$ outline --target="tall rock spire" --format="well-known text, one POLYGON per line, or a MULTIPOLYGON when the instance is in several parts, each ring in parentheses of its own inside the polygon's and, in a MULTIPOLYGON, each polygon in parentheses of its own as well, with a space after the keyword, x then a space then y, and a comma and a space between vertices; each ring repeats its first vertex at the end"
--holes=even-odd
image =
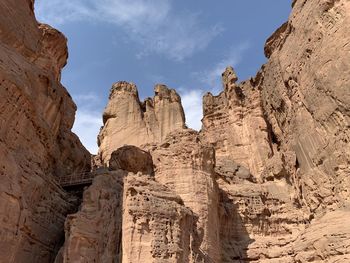
POLYGON ((104 125, 98 137, 99 147, 100 147, 99 154, 103 163, 108 163, 110 156, 113 151, 126 144, 137 146, 147 143, 156 142, 162 142, 168 133, 177 129, 181 129, 185 128, 185 118, 180 97, 174 89, 170 89, 166 86, 161 84, 156 85, 154 90, 156 95, 152 98, 147 98, 144 102, 140 102, 136 85, 135 84, 122 81, 114 84, 111 90, 108 104, 104 112, 103 117, 104 125))

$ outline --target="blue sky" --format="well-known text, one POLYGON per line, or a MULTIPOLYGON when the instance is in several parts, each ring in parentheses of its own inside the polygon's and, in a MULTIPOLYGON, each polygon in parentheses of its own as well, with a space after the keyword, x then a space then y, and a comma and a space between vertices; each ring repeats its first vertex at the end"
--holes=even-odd
POLYGON ((152 96, 155 83, 163 83, 177 90, 181 95, 188 126, 199 130, 201 126, 200 120, 202 116, 202 95, 208 91, 217 94, 221 89, 220 74, 228 64, 234 66, 241 81, 254 75, 266 60, 263 54, 265 40, 287 19, 290 12, 291 1, 269 0, 246 0, 242 1, 224 0, 217 1, 203 0, 199 1, 165 0, 36 0, 35 11, 38 20, 51 25, 63 32, 68 38, 69 55, 68 64, 63 71, 62 82, 71 94, 78 107, 74 130, 88 149, 93 153, 97 152, 96 138, 102 122, 102 113, 107 101, 111 85, 118 80, 133 81, 138 87, 141 99, 152 96))

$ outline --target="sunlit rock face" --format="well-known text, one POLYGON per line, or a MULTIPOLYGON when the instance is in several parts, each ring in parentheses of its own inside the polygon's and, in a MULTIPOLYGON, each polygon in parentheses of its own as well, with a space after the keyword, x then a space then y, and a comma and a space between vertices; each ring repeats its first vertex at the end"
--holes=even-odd
POLYGON ((103 119, 104 125, 98 137, 99 145, 99 154, 103 163, 108 164, 112 152, 125 144, 130 145, 139 146, 146 143, 157 142, 163 141, 167 134, 173 130, 185 128, 185 119, 180 97, 175 90, 167 88, 165 85, 156 85, 154 90, 156 95, 152 98, 147 98, 144 102, 140 102, 137 89, 135 84, 126 82, 118 82, 113 85, 111 90, 108 104, 103 114, 103 119))
MULTIPOLYGON (((349 174, 349 63, 349 1, 315 1, 311 0, 306 2, 294 1, 290 19, 267 40, 265 51, 268 61, 254 78, 238 83, 234 68, 228 67, 222 74, 223 90, 218 96, 204 95, 202 129, 199 133, 183 127, 169 131, 166 137, 154 136, 152 131, 161 127, 155 121, 148 127, 142 119, 151 120, 140 105, 135 87, 131 84, 121 82, 124 91, 114 98, 113 93, 105 112, 105 122, 118 116, 128 116, 126 112, 138 112, 132 120, 113 127, 122 127, 126 123, 132 123, 124 130, 116 128, 107 129, 108 122, 100 135, 100 141, 118 142, 110 148, 101 142, 102 152, 114 151, 115 147, 130 143, 138 145, 152 156, 154 178, 143 174, 128 177, 123 206, 128 207, 123 214, 122 228, 126 237, 122 243, 124 252, 122 262, 137 262, 141 256, 148 262, 155 262, 159 259, 172 263, 174 258, 180 258, 178 262, 315 262, 348 262, 350 253, 348 248, 350 228, 345 224, 349 210, 348 200, 349 174), (160 206, 158 201, 147 202, 155 196, 149 182, 161 190, 163 186, 179 198, 178 203, 187 207, 188 212, 176 212, 176 218, 189 218, 193 223, 190 228, 187 220, 183 219, 184 224, 173 222, 164 225, 164 219, 159 216, 160 206), (183 254, 170 245, 180 241, 169 241, 168 234, 175 231, 182 243, 183 254), (145 134, 152 134, 152 139, 137 140, 145 134), (143 135, 129 137, 124 134, 138 134, 139 130, 143 135), (157 226, 158 231, 151 236, 153 226, 157 226), (141 185, 149 187, 147 191, 139 190, 141 185), (130 205, 131 200, 137 200, 137 205, 130 205), (169 255, 163 251, 175 250, 169 255), (129 100, 127 107, 122 103, 129 100), (158 239, 162 235, 168 239, 158 239), (153 213, 158 216, 149 217, 153 213), (156 248, 151 244, 158 244, 156 248)), ((172 218, 174 206, 169 205, 164 214, 172 218)))
POLYGON ((57 263, 94 262, 272 262, 350 262, 349 192, 350 176, 349 118, 350 112, 350 2, 346 0, 293 0, 293 10, 289 20, 266 41, 265 51, 268 61, 254 78, 239 83, 234 68, 228 67, 222 74, 223 90, 218 96, 204 95, 202 129, 198 132, 187 128, 180 98, 175 91, 163 85, 156 85, 154 98, 140 102, 136 87, 133 83, 119 82, 113 85, 108 104, 103 115, 104 125, 98 138, 100 147, 97 167, 107 165, 85 190, 79 210, 73 213, 76 200, 57 185, 56 180, 59 176, 87 169, 90 156, 70 131, 74 118, 75 106, 59 81, 61 69, 65 63, 67 55, 65 38, 56 30, 35 21, 31 1, 2 1, 0 11, 11 16, 0 16, 0 122, 0 166, 1 182, 0 225, 1 237, 0 258, 5 262, 53 262, 57 263))
POLYGON ((78 138, 70 131, 73 124, 76 107, 66 90, 60 83, 61 68, 65 65, 67 57, 66 38, 59 32, 47 25, 39 24, 35 19, 33 11, 33 1, 23 0, 5 0, 0 2, 0 71, 0 234, 1 238, 0 255, 1 262, 52 262, 63 235, 63 226, 66 215, 74 208, 74 200, 57 185, 57 180, 60 176, 87 169, 90 165, 90 155, 81 144, 78 138))
POLYGON ((289 166, 294 168, 290 172, 301 203, 305 204, 311 213, 319 215, 326 211, 335 209, 349 200, 349 162, 350 158, 349 143, 349 136, 350 80, 349 76, 350 66, 349 42, 350 20, 350 1, 295 1, 293 11, 288 22, 281 27, 267 42, 264 50, 270 60, 262 70, 260 75, 261 79, 258 85, 261 90, 264 111, 274 133, 281 152, 291 152, 295 153, 295 159, 286 160, 289 166))

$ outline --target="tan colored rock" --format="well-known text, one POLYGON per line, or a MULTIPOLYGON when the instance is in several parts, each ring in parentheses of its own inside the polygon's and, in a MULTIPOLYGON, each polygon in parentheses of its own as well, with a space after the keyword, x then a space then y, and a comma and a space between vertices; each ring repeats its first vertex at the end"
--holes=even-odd
POLYGON ((265 52, 269 57, 269 61, 265 66, 260 74, 259 88, 262 93, 263 107, 279 145, 281 152, 294 152, 296 157, 294 161, 290 159, 288 164, 290 168, 287 172, 294 176, 292 180, 301 203, 307 206, 312 214, 317 214, 337 208, 340 204, 349 201, 349 172, 350 151, 349 143, 350 133, 349 129, 350 117, 349 110, 350 104, 349 79, 350 65, 349 43, 350 39, 350 2, 345 0, 335 1, 313 1, 295 1, 293 10, 288 22, 279 29, 267 42, 265 52))
POLYGON ((232 67, 228 67, 223 74, 223 84, 224 90, 217 97, 209 93, 204 96, 203 101, 203 124, 201 134, 204 140, 213 145, 216 151, 216 157, 217 165, 221 166, 221 163, 228 159, 234 161, 240 166, 249 171, 256 180, 260 180, 260 175, 265 165, 267 160, 272 154, 273 148, 270 142, 269 137, 268 128, 264 118, 264 114, 261 106, 260 91, 253 88, 250 82, 236 83, 237 77, 232 67))
POLYGON ((123 146, 111 154, 111 158, 109 162, 109 169, 114 170, 120 169, 137 174, 136 173, 140 172, 147 175, 153 175, 154 173, 152 157, 148 152, 144 151, 139 148, 135 146, 123 146))
POLYGON ((66 90, 60 83, 60 72, 66 62, 67 54, 66 39, 60 32, 46 25, 38 24, 33 14, 33 1, 23 0, 5 0, 0 2, 0 71, 0 209, 0 262, 13 263, 52 262, 63 235, 62 230, 66 214, 72 211, 75 206, 74 200, 57 185, 56 180, 59 176, 90 168, 90 155, 81 144, 78 138, 71 131, 76 107, 66 90))
POLYGON ((112 87, 109 102, 104 113, 104 126, 99 135, 100 155, 93 158, 94 169, 106 163, 112 171, 97 170, 102 172, 85 192, 80 211, 67 217, 65 245, 60 249, 65 215, 74 210, 76 200, 58 186, 54 178, 90 168, 90 156, 70 130, 74 121, 75 105, 59 81, 62 68, 67 59, 66 39, 50 26, 37 24, 33 15, 33 1, 17 0, 7 1, 0 3, 0 11, 9 15, 0 17, 0 175, 0 262, 52 262, 57 252, 55 263, 72 262, 227 262, 346 262, 350 260, 349 193, 350 135, 349 131, 350 93, 350 2, 346 0, 294 0, 291 18, 267 40, 265 51, 268 61, 254 79, 240 83, 232 67, 228 67, 223 74, 223 92, 216 96, 208 94, 204 97, 203 112, 203 127, 200 133, 186 128, 180 96, 163 85, 156 85, 154 98, 141 103, 135 84, 120 81, 112 87), (143 150, 134 147, 142 145, 143 150))
POLYGON ((161 142, 166 136, 170 132, 177 129, 181 129, 185 127, 185 119, 180 97, 175 90, 167 88, 165 85, 156 85, 155 90, 155 95, 153 99, 149 98, 141 103, 138 96, 138 92, 134 83, 118 82, 112 87, 108 104, 104 112, 103 117, 104 125, 98 137, 99 145, 99 154, 103 163, 108 164, 111 153, 124 145, 130 145, 139 146, 146 143, 161 142))
POLYGON ((101 262, 105 263, 112 262, 195 262, 195 258, 200 253, 193 242, 197 239, 196 224, 198 219, 191 210, 185 207, 181 198, 166 187, 155 181, 153 176, 139 173, 135 174, 122 170, 115 170, 95 177, 93 183, 84 193, 83 201, 79 212, 68 216, 65 226, 66 237, 64 246, 59 251, 55 263, 90 262, 101 262))
POLYGON ((171 189, 182 198, 184 204, 192 210, 199 218, 197 226, 198 237, 194 242, 199 248, 202 255, 196 260, 200 260, 218 262, 220 257, 219 234, 218 207, 218 189, 215 180, 214 165, 215 167, 215 153, 213 148, 200 140, 198 132, 190 129, 172 132, 167 136, 163 143, 157 146, 151 147, 151 154, 153 158, 155 167, 155 177, 157 181, 171 189))
POLYGON ((122 216, 124 207, 123 202, 123 181, 128 172, 122 170, 118 170, 99 175, 94 178, 94 182, 84 193, 83 199, 79 213, 68 215, 65 225, 65 243, 56 258, 56 263, 91 262, 99 262, 108 263, 121 262, 122 252, 121 240, 122 238, 122 216))
POLYGON ((157 182, 149 176, 139 174, 135 175, 129 174, 125 181, 124 200, 123 229, 123 262, 135 263, 142 262, 158 262, 166 263, 175 262, 179 263, 186 262, 198 262, 194 259, 199 256, 195 244, 197 237, 195 228, 197 220, 197 217, 193 215, 192 211, 184 206, 182 199, 168 188, 157 182))
POLYGON ((334 211, 329 212, 312 222, 308 228, 298 238, 293 245, 294 254, 295 256, 294 260, 297 262, 350 262, 350 252, 349 248, 350 244, 350 226, 346 223, 350 215, 350 207, 347 205, 334 211))

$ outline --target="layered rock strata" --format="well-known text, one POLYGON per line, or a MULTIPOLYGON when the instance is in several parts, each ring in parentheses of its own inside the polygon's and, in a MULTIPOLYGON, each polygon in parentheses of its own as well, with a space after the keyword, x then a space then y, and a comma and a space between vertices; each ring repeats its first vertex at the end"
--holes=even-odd
POLYGON ((185 205, 193 211, 198 217, 197 229, 198 233, 197 239, 193 241, 202 253, 201 260, 205 261, 210 260, 217 262, 220 258, 219 233, 218 208, 218 189, 215 180, 214 165, 215 167, 215 153, 213 148, 200 140, 198 132, 190 129, 185 129, 170 133, 162 143, 156 146, 150 147, 150 152, 153 158, 155 167, 155 177, 157 181, 168 187, 181 197, 185 205))
POLYGON ((33 2, 25 0, 5 0, 0 3, 0 45, 0 183, 0 262, 52 262, 63 234, 62 229, 66 214, 74 209, 75 205, 74 200, 58 186, 57 181, 58 177, 78 171, 88 169, 90 165, 90 155, 81 144, 78 138, 71 132, 76 107, 66 90, 60 83, 61 68, 65 65, 67 57, 66 38, 59 32, 47 25, 39 24, 35 19, 33 11, 33 2))
POLYGON ((185 127, 185 119, 180 97, 175 90, 167 88, 165 85, 156 85, 154 90, 155 94, 154 98, 147 98, 144 102, 140 102, 137 89, 134 83, 118 82, 113 85, 111 90, 108 104, 103 114, 103 121, 104 125, 98 137, 99 147, 99 154, 103 164, 107 164, 113 151, 124 145, 130 145, 139 146, 146 143, 157 142, 161 142, 166 136, 170 132, 177 129, 181 129, 185 127))
POLYGON ((217 97, 210 94, 204 96, 203 106, 204 116, 200 138, 215 147, 215 176, 219 194, 218 210, 221 257, 217 262, 233 262, 237 260, 258 260, 262 257, 284 261, 288 261, 290 257, 284 245, 292 243, 305 225, 308 215, 297 202, 293 187, 283 161, 287 157, 278 152, 278 146, 275 142, 268 123, 264 115, 260 90, 254 86, 254 81, 248 81, 237 83, 237 78, 233 68, 228 67, 222 76, 224 90, 217 97))
POLYGON ((203 101, 203 124, 201 132, 202 138, 215 147, 216 155, 217 167, 223 166, 227 160, 234 161, 240 168, 239 176, 245 177, 252 175, 252 179, 259 180, 268 158, 272 155, 273 149, 268 131, 268 124, 265 122, 261 99, 259 90, 255 89, 249 81, 238 84, 236 75, 232 67, 228 67, 223 74, 222 79, 224 90, 217 97, 209 93, 204 96, 203 101))
POLYGON ((123 257, 122 262, 138 263, 139 262, 158 262, 171 263, 194 262, 198 252, 198 248, 193 248, 196 236, 195 229, 197 218, 183 203, 182 199, 167 187, 157 182, 151 177, 139 174, 137 175, 129 174, 125 181, 124 198, 123 231, 123 236, 122 240, 123 248, 123 257))
POLYGON ((94 182, 84 193, 84 198, 79 212, 68 217, 65 225, 66 237, 65 243, 58 254, 55 263, 84 262, 184 262, 195 262, 194 257, 198 256, 199 250, 190 248, 195 246, 196 234, 195 227, 198 220, 191 210, 185 207, 182 199, 167 187, 155 181, 153 173, 146 173, 153 169, 153 162, 132 162, 136 159, 141 160, 148 154, 135 147, 123 147, 112 154, 116 163, 129 163, 123 170, 118 168, 114 171, 109 171, 94 178, 94 182))
POLYGON ((154 98, 140 102, 135 84, 120 81, 111 88, 110 100, 103 115, 104 125, 99 136, 100 151, 95 166, 109 165, 109 170, 94 178, 92 185, 86 190, 79 211, 68 216, 65 225, 65 241, 60 250, 63 225, 66 214, 74 209, 74 199, 56 184, 56 177, 89 168, 89 155, 70 131, 74 117, 75 106, 60 83, 60 72, 67 58, 65 38, 47 25, 38 25, 33 16, 33 1, 15 0, 0 3, 0 11, 11 15, 0 17, 0 122, 0 151, 1 199, 0 206, 1 234, 0 259, 5 262, 52 262, 57 252, 55 262, 288 262, 349 262, 350 228, 347 223, 349 215, 349 165, 350 161, 349 132, 350 4, 348 0, 294 0, 292 13, 288 21, 267 40, 265 51, 268 61, 254 78, 238 83, 233 68, 228 67, 223 74, 223 91, 217 96, 206 94, 203 104, 203 127, 199 133, 185 127, 185 119, 179 95, 163 85, 156 85, 154 98))
POLYGON ((121 238, 122 234, 123 196, 123 180, 128 172, 121 170, 111 171, 101 174, 94 178, 94 182, 84 193, 83 200, 79 212, 69 215, 65 223, 65 242, 63 246, 56 257, 55 263, 84 262, 104 262, 109 263, 120 262, 122 250, 121 238))
POLYGON ((349 139, 350 80, 348 76, 350 71, 350 2, 345 0, 336 1, 324 0, 322 1, 295 1, 292 13, 288 22, 281 27, 266 43, 265 52, 270 59, 258 75, 259 80, 257 84, 261 92, 263 109, 282 153, 292 152, 296 155, 294 159, 286 159, 286 164, 301 203, 307 207, 312 214, 321 214, 328 210, 332 210, 349 201, 349 164, 350 160, 349 139))

